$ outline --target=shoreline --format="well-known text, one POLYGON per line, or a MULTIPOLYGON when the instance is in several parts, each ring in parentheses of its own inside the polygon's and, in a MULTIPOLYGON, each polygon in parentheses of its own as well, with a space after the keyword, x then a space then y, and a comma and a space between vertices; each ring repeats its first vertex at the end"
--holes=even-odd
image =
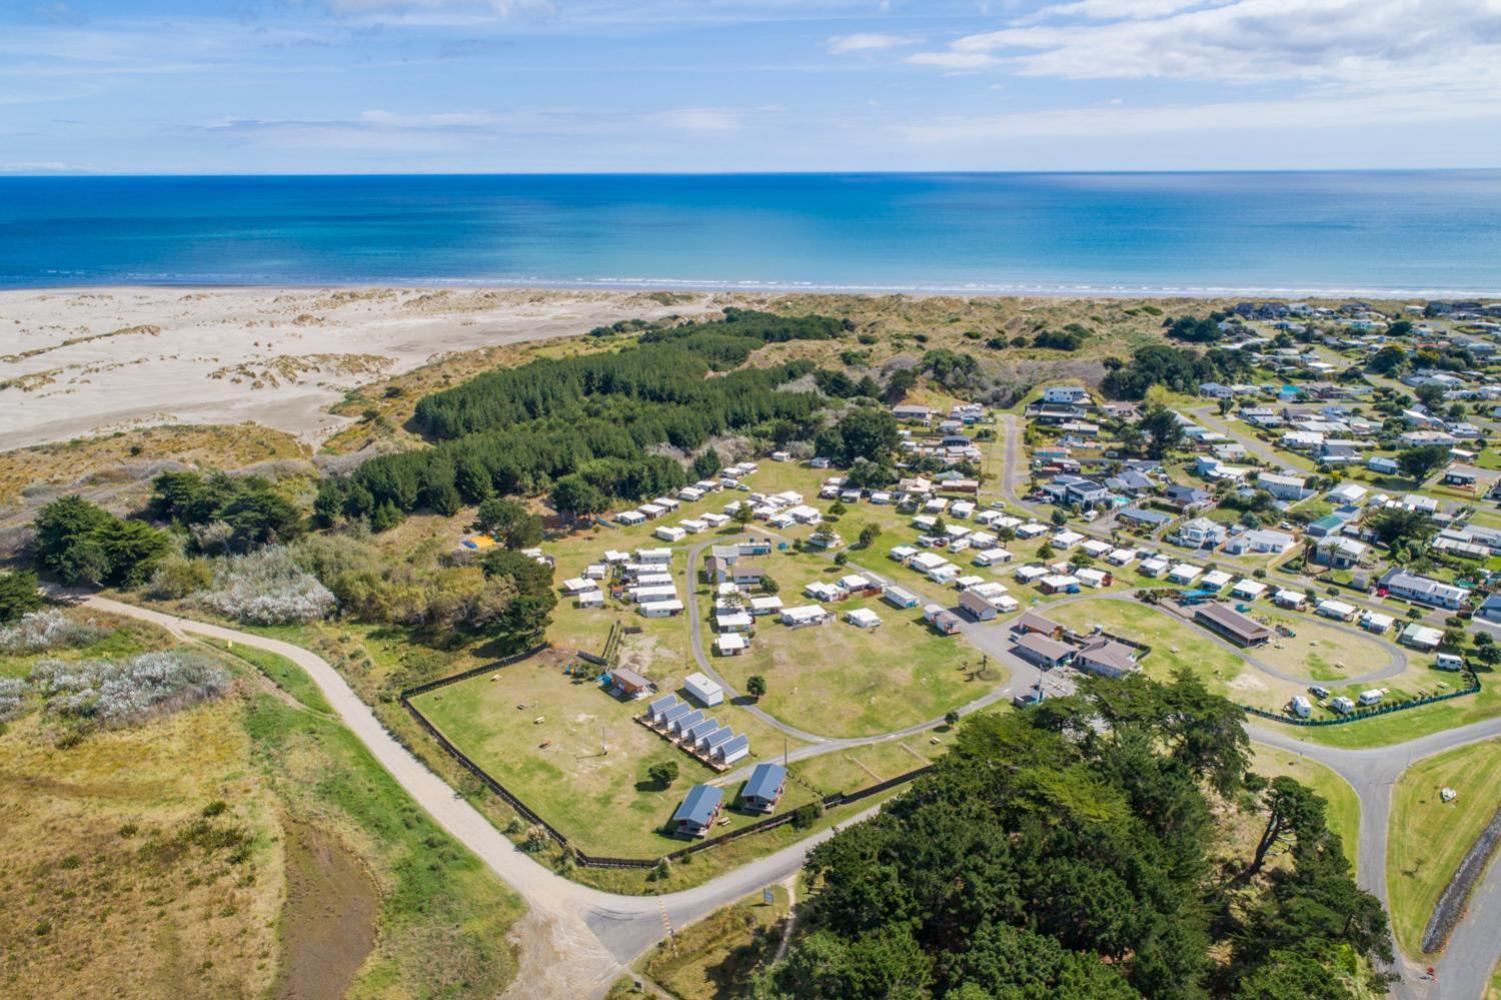
POLYGON ((785 294, 983 298, 1174 299, 1213 299, 1238 297, 1264 300, 1357 298, 1384 301, 1425 300, 1459 298, 1501 299, 1501 284, 1493 289, 1339 285, 1273 286, 1242 285, 1016 284, 852 284, 745 280, 741 281, 656 278, 534 279, 450 278, 427 277, 389 280, 361 279, 294 282, 235 282, 154 281, 43 285, 0 285, 0 294, 70 294, 148 290, 181 292, 372 291, 386 289, 410 291, 445 290, 560 293, 603 292, 645 296, 654 293, 780 295, 785 294))

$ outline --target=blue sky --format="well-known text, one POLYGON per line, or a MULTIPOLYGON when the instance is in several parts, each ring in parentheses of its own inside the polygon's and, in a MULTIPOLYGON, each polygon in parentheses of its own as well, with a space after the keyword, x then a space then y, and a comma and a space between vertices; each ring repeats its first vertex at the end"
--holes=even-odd
POLYGON ((1501 166, 1501 0, 896 0, 0 0, 0 172, 188 173, 845 170, 1233 169, 1501 166))

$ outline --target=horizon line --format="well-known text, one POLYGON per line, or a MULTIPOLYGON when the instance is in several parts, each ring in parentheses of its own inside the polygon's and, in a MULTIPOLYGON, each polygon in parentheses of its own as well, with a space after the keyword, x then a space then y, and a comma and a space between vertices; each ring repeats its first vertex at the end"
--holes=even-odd
POLYGON ((90 171, 0 172, 0 181, 14 179, 199 179, 432 177, 436 178, 625 177, 827 177, 850 176, 1019 176, 1086 175, 1096 176, 1352 174, 1501 173, 1501 165, 1454 167, 1325 167, 1121 169, 1101 168, 1008 169, 947 169, 751 170, 652 170, 398 171, 220 172, 96 172, 90 171))

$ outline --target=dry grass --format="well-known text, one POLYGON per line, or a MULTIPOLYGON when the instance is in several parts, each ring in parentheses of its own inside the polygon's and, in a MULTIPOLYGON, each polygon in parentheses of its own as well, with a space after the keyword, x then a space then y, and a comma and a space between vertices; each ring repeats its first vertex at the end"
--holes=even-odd
POLYGON ((252 424, 195 426, 169 425, 120 432, 105 436, 83 438, 0 453, 0 503, 14 503, 28 487, 68 487, 87 484, 106 486, 112 483, 130 483, 137 477, 131 472, 157 462, 174 461, 205 469, 234 469, 261 462, 305 458, 306 450, 292 435, 252 424))
POLYGON ((0 864, 0 941, 6 942, 0 981, 9 995, 155 995, 186 992, 200 995, 245 996, 263 993, 274 973, 277 950, 274 923, 281 904, 282 860, 275 800, 245 765, 249 742, 237 722, 238 704, 227 700, 136 727, 97 734, 71 750, 58 750, 46 736, 46 726, 34 716, 14 724, 0 740, 0 810, 7 818, 7 850, 0 864), (236 861, 233 845, 213 849, 183 837, 216 799, 232 804, 225 814, 208 821, 217 829, 241 828, 249 838, 247 856, 236 861))
POLYGON ((714 913, 677 934, 671 943, 664 942, 652 949, 640 966, 648 976, 682 1000, 716 1000, 743 995, 744 989, 756 968, 774 956, 782 925, 789 908, 789 896, 784 886, 772 887, 773 901, 767 905, 758 893, 714 913))

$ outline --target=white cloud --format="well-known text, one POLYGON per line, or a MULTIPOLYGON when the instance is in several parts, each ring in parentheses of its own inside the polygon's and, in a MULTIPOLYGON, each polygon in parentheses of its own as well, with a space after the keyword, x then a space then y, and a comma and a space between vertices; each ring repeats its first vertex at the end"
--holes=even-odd
POLYGON ((1209 6, 1219 6, 1232 0, 1145 0, 1076 0, 1072 2, 1044 7, 1022 20, 1035 22, 1058 18, 1073 17, 1091 20, 1115 20, 1119 19, 1140 20, 1155 18, 1191 9, 1209 6))
POLYGON ((941 51, 917 53, 906 57, 903 61, 915 65, 930 65, 952 70, 971 70, 987 68, 1001 64, 999 60, 983 52, 941 51))
POLYGON ((730 109, 701 107, 685 107, 665 110, 649 116, 649 120, 665 127, 690 131, 726 131, 740 128, 740 119, 738 113, 730 109))
POLYGON ((877 51, 921 43, 922 39, 908 36, 873 33, 855 33, 853 34, 832 36, 827 41, 827 50, 830 54, 839 55, 855 52, 870 51, 877 51))
POLYGON ((1127 106, 1112 102, 1099 106, 969 117, 951 116, 900 125, 899 132, 913 142, 929 144, 975 142, 1037 138, 1106 138, 1152 136, 1179 133, 1285 134, 1292 131, 1395 125, 1439 121, 1477 121, 1498 116, 1490 94, 1457 95, 1455 100, 1435 102, 1426 95, 1399 92, 1364 95, 1334 93, 1255 101, 1226 101, 1146 107, 1127 106))
MULTIPOLYGON (((1246 0, 1192 9, 1171 0, 1148 0, 1135 10, 1164 10, 1163 17, 1128 17, 1096 24, 1041 24, 1017 22, 1000 30, 967 36, 952 43, 950 52, 967 56, 988 55, 996 65, 1021 75, 1085 79, 1174 78, 1244 83, 1284 80, 1319 82, 1377 81, 1423 69, 1456 79, 1480 62, 1501 65, 1501 0, 1246 0)), ((1098 17, 1128 8, 1124 0, 1085 0, 1044 10, 1098 17)))

